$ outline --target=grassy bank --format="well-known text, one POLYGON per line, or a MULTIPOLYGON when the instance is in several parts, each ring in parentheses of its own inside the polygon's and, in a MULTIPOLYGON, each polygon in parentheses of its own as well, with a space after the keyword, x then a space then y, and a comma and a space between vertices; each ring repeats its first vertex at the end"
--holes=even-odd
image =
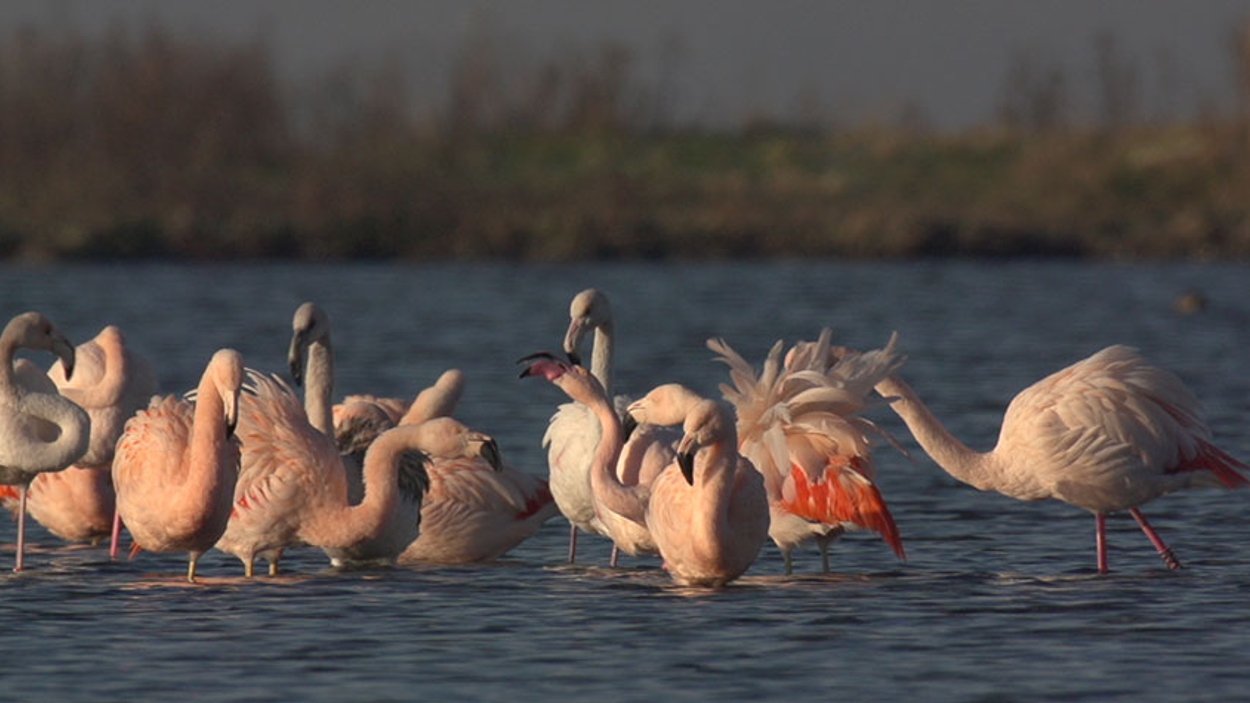
POLYGON ((1063 126, 1044 129, 990 128, 951 135, 889 128, 812 129, 761 127, 715 132, 631 123, 614 117, 615 102, 582 118, 511 119, 485 125, 453 114, 434 123, 416 119, 393 84, 351 83, 345 97, 311 108, 275 77, 265 46, 226 47, 178 40, 156 31, 140 38, 118 35, 102 39, 27 37, 5 46, 0 72, 0 257, 16 260, 125 257, 219 259, 244 257, 558 260, 600 258, 1027 256, 1250 258, 1250 154, 1244 121, 1232 118, 1098 130, 1063 126))

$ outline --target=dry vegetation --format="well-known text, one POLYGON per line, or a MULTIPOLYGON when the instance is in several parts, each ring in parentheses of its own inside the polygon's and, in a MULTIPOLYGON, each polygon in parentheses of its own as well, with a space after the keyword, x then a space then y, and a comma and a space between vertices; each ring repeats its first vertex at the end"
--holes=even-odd
POLYGON ((101 38, 22 32, 0 47, 0 255, 12 259, 131 257, 240 258, 503 258, 530 259, 707 257, 1029 255, 1124 257, 1250 257, 1250 42, 1241 42, 1241 113, 1191 122, 1134 120, 1133 96, 1111 43, 1098 54, 1105 83, 1102 122, 1079 127, 1066 120, 1062 77, 1022 63, 1009 69, 998 125, 951 136, 910 128, 865 127, 837 129, 772 123, 716 132, 677 127, 667 117, 663 90, 638 84, 629 51, 619 46, 563 55, 517 76, 486 46, 467 45, 440 117, 418 119, 405 91, 402 71, 342 72, 313 87, 284 85, 263 42, 238 45, 183 37, 157 27, 137 34, 117 30, 101 38))

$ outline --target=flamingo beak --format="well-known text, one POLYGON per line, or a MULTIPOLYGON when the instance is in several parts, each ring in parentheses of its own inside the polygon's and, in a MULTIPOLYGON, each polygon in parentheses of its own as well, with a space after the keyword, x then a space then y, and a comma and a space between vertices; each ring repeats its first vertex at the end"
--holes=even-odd
POLYGON ((486 438, 482 443, 480 451, 481 455, 490 465, 496 472, 502 472, 503 468, 501 453, 496 442, 493 438, 486 438))
POLYGON ((519 375, 520 379, 531 376, 539 376, 553 381, 563 374, 567 370, 555 356, 549 352, 542 351, 523 357, 516 362, 520 364, 528 364, 519 375))
POLYGON ((582 365, 578 351, 581 342, 588 328, 586 318, 582 317, 578 317, 573 319, 570 323, 563 342, 563 349, 571 363, 578 366, 582 365))
POLYGON ((638 427, 640 423, 631 413, 626 413, 622 420, 622 428, 624 436, 624 441, 628 441, 634 432, 638 427))
POLYGON ((227 395, 227 401, 225 405, 225 418, 227 434, 225 435, 228 437, 234 436, 238 424, 239 412, 238 394, 234 393, 227 395))
POLYGON ((51 351, 61 359, 66 380, 71 379, 75 364, 76 354, 75 349, 66 337, 58 333, 52 337, 51 351))
POLYGON ((291 375, 296 385, 302 385, 304 368, 304 350, 308 345, 307 337, 308 329, 302 329, 295 332, 291 340, 288 355, 288 364, 291 375))
POLYGON ((681 452, 676 455, 676 460, 683 476, 689 485, 693 485, 694 481, 694 452, 681 452))

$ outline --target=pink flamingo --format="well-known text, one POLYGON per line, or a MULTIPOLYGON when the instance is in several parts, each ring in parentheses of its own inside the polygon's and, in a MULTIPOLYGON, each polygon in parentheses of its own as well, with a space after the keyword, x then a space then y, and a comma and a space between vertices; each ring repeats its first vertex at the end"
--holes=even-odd
POLYGON ((646 512, 646 522, 658 546, 666 567, 677 583, 684 585, 720 587, 740 576, 752 565, 769 533, 769 506, 762 476, 739 451, 734 421, 725 407, 675 383, 659 386, 629 406, 629 414, 639 421, 663 425, 682 424, 684 435, 678 447, 677 470, 665 470, 654 482, 646 512))
MULTIPOLYGON (((54 362, 47 374, 61 394, 85 410, 90 418, 90 438, 87 452, 72 466, 58 472, 39 474, 30 484, 27 503, 30 516, 55 535, 68 541, 87 541, 97 543, 106 536, 116 535, 121 526, 116 516, 112 481, 109 471, 116 443, 127 420, 143 407, 157 391, 157 377, 148 360, 126 346, 125 337, 116 326, 108 325, 94 338, 76 347, 74 374, 68 378, 60 361, 54 362)), ((10 510, 17 510, 17 491, 7 487, 0 492, 10 510)), ((115 557, 115 541, 110 550, 115 557)))
POLYGON ((240 458, 240 444, 234 433, 238 418, 239 397, 244 375, 243 357, 232 349, 223 349, 216 352, 207 365, 195 393, 186 398, 171 395, 153 398, 148 408, 129 419, 118 442, 112 472, 118 512, 133 537, 136 548, 158 553, 184 551, 189 553, 187 580, 194 583, 199 556, 214 546, 225 531, 232 508, 240 458))
POLYGON ((769 534, 784 556, 786 574, 792 573, 791 550, 809 538, 816 541, 820 549, 823 571, 829 573, 828 545, 849 530, 869 529, 878 532, 900 558, 906 558, 898 528, 875 482, 871 435, 882 434, 871 422, 857 414, 867 406, 874 386, 902 365, 904 358, 891 342, 886 349, 860 353, 830 347, 831 331, 825 328, 816 343, 798 342, 782 361, 783 342, 777 342, 770 351, 759 373, 721 339, 711 339, 707 344, 729 368, 732 385, 722 384, 723 397, 735 408, 740 450, 763 475, 768 492, 771 517, 769 534))
POLYGON ((286 547, 303 542, 327 550, 361 550, 360 558, 372 561, 388 557, 374 549, 390 548, 392 560, 416 535, 420 495, 411 494, 400 480, 400 455, 411 447, 409 433, 383 434, 369 446, 363 466, 364 499, 354 505, 349 499, 348 472, 332 438, 312 426, 293 390, 279 378, 248 370, 244 393, 241 399, 238 435, 242 441, 242 456, 231 518, 217 548, 240 557, 250 578, 257 555, 269 561, 269 573, 276 576, 281 555, 286 547))
POLYGON ((680 584, 722 586, 749 568, 767 535, 768 509, 762 479, 737 452, 733 426, 715 401, 704 402, 689 391, 679 394, 664 386, 629 407, 636 420, 659 425, 684 423, 684 435, 678 447, 678 461, 662 471, 651 484, 623 485, 614 471, 623 445, 623 431, 616 413, 598 381, 583 368, 559 361, 548 355, 534 355, 521 375, 543 377, 597 415, 602 429, 592 462, 591 481, 596 498, 612 511, 646 527, 672 577, 680 584), (706 450, 700 457, 696 482, 694 456, 701 448, 706 450))
MULTIPOLYGON (((542 443, 547 447, 551 491, 560 510, 570 522, 569 563, 575 562, 578 531, 607 536, 614 541, 610 564, 616 567, 620 550, 632 555, 655 553, 656 549, 644 525, 616 514, 597 501, 591 486, 592 465, 601 433, 600 418, 581 402, 561 404, 551 419, 542 443)), ((614 345, 614 321, 608 297, 601 291, 591 288, 579 292, 570 303, 570 322, 563 341, 563 349, 573 363, 578 364, 580 346, 587 335, 593 333, 590 373, 604 390, 605 397, 611 398, 611 376, 614 345)), ((620 462, 617 468, 618 479, 628 485, 647 485, 674 457, 674 446, 680 437, 670 429, 644 426, 629 432, 628 446, 623 445, 620 462)), ((622 414, 629 398, 617 396, 613 400, 618 416, 622 414)))
POLYGON ((12 318, 0 335, 0 485, 19 485, 18 531, 15 572, 23 570, 28 489, 31 482, 39 473, 64 470, 87 452, 90 435, 90 418, 84 410, 57 392, 50 379, 41 373, 35 374, 33 365, 25 366, 25 371, 15 369, 14 357, 19 348, 53 352, 62 360, 67 376, 72 376, 76 351, 66 337, 44 316, 36 312, 27 312, 12 318))
POLYGON ((334 355, 328 314, 313 302, 305 302, 297 308, 292 321, 292 336, 288 351, 289 371, 297 384, 305 384, 305 409, 311 425, 335 439, 341 446, 352 443, 353 439, 345 434, 344 414, 352 404, 356 413, 361 411, 360 403, 372 403, 385 413, 391 425, 410 424, 432 417, 451 414, 463 388, 463 374, 455 369, 445 372, 432 387, 423 391, 411 402, 398 398, 388 398, 365 394, 347 395, 340 403, 332 404, 334 380, 334 355), (405 413, 410 413, 405 423, 405 413))
POLYGON ((1239 471, 1250 467, 1213 445, 1210 431, 1201 417, 1198 401, 1174 374, 1148 364, 1135 350, 1116 344, 1047 377, 1018 393, 1006 410, 997 444, 989 453, 971 450, 947 431, 905 382, 893 375, 875 387, 907 425, 924 451, 951 476, 980 490, 995 491, 1020 500, 1056 499, 1093 512, 1096 519, 1096 548, 1099 573, 1107 573, 1105 516, 1127 508, 1170 569, 1180 568, 1181 564, 1147 521, 1137 506, 1182 488, 1216 486, 1235 488, 1249 483, 1239 471))
POLYGON ((428 452, 429 489, 422 504, 420 533, 399 558, 400 563, 431 563, 454 564, 492 561, 535 534, 557 511, 545 481, 502 462, 495 439, 472 430, 453 418, 438 417, 417 425, 437 429, 453 440, 428 452))

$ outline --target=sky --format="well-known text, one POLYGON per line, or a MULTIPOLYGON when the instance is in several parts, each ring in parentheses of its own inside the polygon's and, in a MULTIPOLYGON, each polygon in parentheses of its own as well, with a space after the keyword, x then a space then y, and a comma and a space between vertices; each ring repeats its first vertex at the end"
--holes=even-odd
POLYGON ((367 66, 397 59, 408 68, 417 100, 436 106, 446 94, 446 78, 466 38, 484 33, 504 39, 518 57, 546 57, 559 45, 593 49, 614 41, 635 51, 637 73, 643 80, 669 72, 676 115, 689 121, 732 124, 751 114, 786 114, 806 95, 833 121, 853 122, 896 119, 909 106, 935 128, 959 129, 994 120, 1008 66, 1023 55, 1040 66, 1063 67, 1078 115, 1096 113, 1095 37, 1106 31, 1139 75, 1139 108, 1150 115, 1185 116, 1201 106, 1230 106, 1233 99, 1232 33, 1250 19, 1250 0, 864 0, 860 2, 785 0, 640 0, 609 2, 590 0, 359 0, 351 3, 320 0, 11 0, 0 5, 0 37, 24 25, 95 32, 117 23, 141 24, 155 17, 169 28, 235 40, 266 36, 282 73, 297 79, 313 78, 345 63, 367 66))

